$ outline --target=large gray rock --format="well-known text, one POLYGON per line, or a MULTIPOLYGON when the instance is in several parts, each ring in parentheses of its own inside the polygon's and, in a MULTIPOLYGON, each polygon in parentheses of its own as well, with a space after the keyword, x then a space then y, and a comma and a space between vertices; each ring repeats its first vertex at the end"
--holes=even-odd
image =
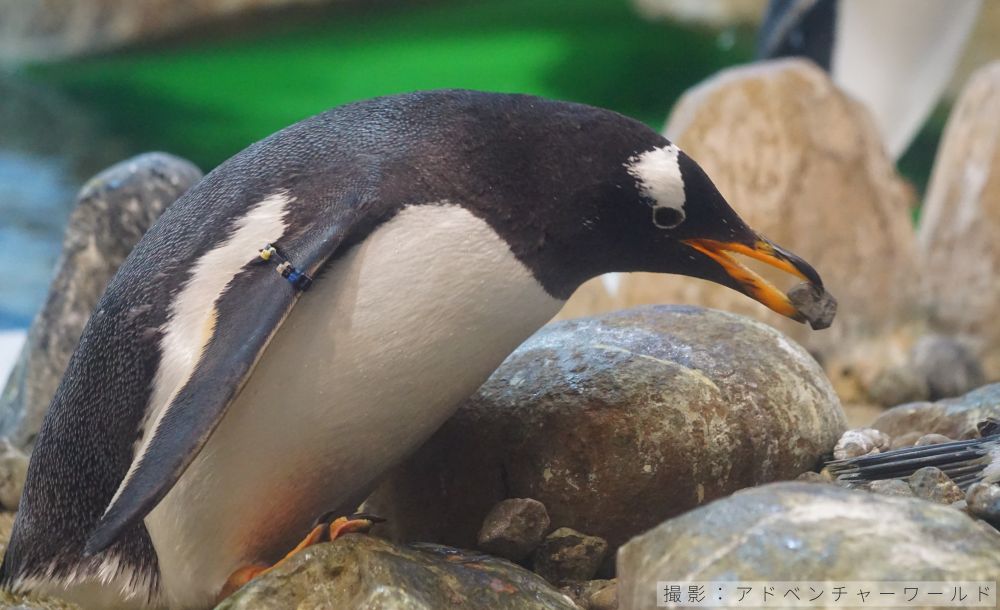
POLYGON ((622 547, 618 556, 619 597, 621 610, 655 609, 654 585, 658 581, 702 581, 731 580, 736 576, 741 581, 903 581, 995 580, 1000 566, 1000 533, 955 509, 912 498, 885 496, 808 483, 780 483, 747 490, 666 522, 622 547))
POLYGON ((371 536, 350 534, 329 543, 314 546, 297 554, 286 563, 265 576, 257 578, 222 602, 216 610, 315 610, 326 609, 349 610, 441 610, 447 608, 459 608, 471 610, 578 610, 572 601, 538 576, 504 560, 433 545, 421 545, 416 548, 402 547, 371 536))
POLYGON ((1000 136, 1000 61, 995 61, 975 73, 952 110, 937 156, 919 226, 919 260, 923 269, 923 296, 937 330, 966 337, 975 343, 988 380, 1000 380, 1000 326, 995 322, 1000 295, 1000 250, 996 247, 1000 226, 1000 147, 996 144, 1000 136))
POLYGON ((960 397, 942 400, 933 403, 923 402, 901 405, 885 411, 871 424, 872 428, 882 431, 894 438, 909 434, 940 434, 952 439, 966 439, 978 436, 977 424, 991 417, 1000 419, 1000 384, 991 384, 968 393, 960 397))
MULTIPOLYGON (((914 263, 915 237, 911 217, 913 192, 898 175, 869 112, 837 88, 822 70, 804 60, 779 60, 724 70, 684 94, 672 110, 665 133, 705 169, 721 192, 751 227, 811 262, 823 277, 825 286, 839 301, 839 315, 830 329, 816 333, 725 287, 691 278, 635 274, 619 275, 614 282, 599 278, 584 285, 565 306, 562 317, 573 317, 650 303, 689 303, 740 313, 771 324, 814 353, 819 353, 844 402, 867 402, 866 389, 883 368, 899 364, 912 338, 897 335, 902 322, 919 316, 913 311, 916 269, 914 263)), ((786 287, 789 276, 767 267, 761 274, 786 287)))
POLYGON ((624 541, 674 515, 747 486, 795 477, 831 450, 845 426, 844 413, 820 366, 801 348, 767 325, 731 314, 691 307, 664 306, 639 308, 596 317, 552 323, 525 342, 417 453, 391 473, 366 505, 371 512, 387 517, 387 533, 397 539, 431 541, 472 548, 483 516, 499 501, 511 497, 530 497, 545 503, 553 527, 569 527, 608 540, 611 552, 624 541))
POLYGON ((85 325, 108 282, 134 246, 163 210, 201 178, 200 170, 185 160, 162 153, 148 153, 116 164, 88 181, 81 190, 64 237, 62 253, 45 303, 33 323, 18 361, 0 397, 0 435, 9 437, 15 447, 26 448, 31 446, 85 325))

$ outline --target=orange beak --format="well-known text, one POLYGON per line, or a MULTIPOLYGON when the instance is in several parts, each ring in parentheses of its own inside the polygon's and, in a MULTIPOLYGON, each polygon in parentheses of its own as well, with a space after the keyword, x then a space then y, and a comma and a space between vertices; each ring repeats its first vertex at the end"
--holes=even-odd
POLYGON ((724 242, 708 239, 689 239, 682 242, 715 261, 738 285, 740 290, 777 313, 804 323, 807 319, 792 303, 786 295, 765 279, 735 259, 730 253, 742 254, 802 279, 822 290, 822 281, 816 271, 802 259, 791 253, 762 238, 758 238, 752 246, 737 242, 724 242))

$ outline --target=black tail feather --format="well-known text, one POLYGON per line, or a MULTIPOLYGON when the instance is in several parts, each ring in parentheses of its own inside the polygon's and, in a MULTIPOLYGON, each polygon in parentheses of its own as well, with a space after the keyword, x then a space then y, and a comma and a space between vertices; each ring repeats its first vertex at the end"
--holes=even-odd
POLYGON ((854 487, 877 480, 906 478, 921 468, 932 466, 939 468, 964 490, 983 478, 983 471, 996 459, 1000 459, 1000 432, 986 437, 917 447, 904 448, 866 456, 828 462, 826 468, 840 482, 854 487))

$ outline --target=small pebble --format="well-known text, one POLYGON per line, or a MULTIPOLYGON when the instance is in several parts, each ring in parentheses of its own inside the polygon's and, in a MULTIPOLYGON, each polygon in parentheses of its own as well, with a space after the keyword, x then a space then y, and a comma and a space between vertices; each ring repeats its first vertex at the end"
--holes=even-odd
POLYGON ((965 497, 969 513, 994 525, 1000 527, 1000 485, 994 485, 982 482, 978 482, 969 487, 965 497))
POLYGON ((948 437, 940 434, 932 434, 934 433, 921 436, 915 443, 914 446, 925 446, 951 442, 953 440, 948 437))
POLYGON ((608 544, 603 538, 585 535, 570 528, 563 527, 556 530, 547 536, 535 552, 534 571, 553 584, 559 584, 568 581, 577 581, 590 580, 596 572, 608 549, 608 544))
POLYGON ((930 501, 942 504, 951 504, 966 497, 961 490, 946 474, 936 467, 924 467, 913 473, 908 480, 910 486, 915 496, 930 501))
POLYGON ((921 438, 926 435, 920 432, 908 432, 897 436, 893 436, 891 442, 890 449, 895 449, 911 447, 921 438))
POLYGON ((617 583, 616 579, 606 580, 574 581, 566 583, 559 589, 583 610, 617 610, 617 583))
POLYGON ((616 580, 612 580, 605 586, 599 589, 590 596, 588 610, 617 610, 619 606, 617 593, 618 589, 616 580))
POLYGON ((898 479, 875 480, 869 484, 868 488, 870 492, 889 496, 912 497, 915 495, 909 484, 906 481, 898 479))
POLYGON ((539 501, 528 498, 515 498, 499 502, 486 516, 478 536, 478 548, 488 553, 517 562, 524 560, 538 547, 550 525, 550 519, 545 506, 539 501))
POLYGON ((830 293, 809 283, 805 282, 796 285, 788 291, 787 296, 792 305, 805 317, 813 330, 827 329, 832 323, 837 311, 837 301, 830 293))
POLYGON ((800 481, 814 483, 832 483, 832 478, 829 473, 825 471, 820 473, 810 471, 806 471, 799 475, 795 480, 800 481))
POLYGON ((875 454, 889 449, 891 441, 889 436, 877 430, 869 428, 847 430, 838 441, 834 449, 834 458, 838 460, 852 458, 870 454, 875 454))

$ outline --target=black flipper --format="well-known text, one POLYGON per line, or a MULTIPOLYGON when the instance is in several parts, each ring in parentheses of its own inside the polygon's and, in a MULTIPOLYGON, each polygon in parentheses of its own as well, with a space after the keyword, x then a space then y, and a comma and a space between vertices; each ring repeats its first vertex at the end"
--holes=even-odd
MULTIPOLYGON (((249 252, 248 261, 242 272, 234 278, 216 304, 217 318, 215 329, 192 376, 165 409, 160 423, 142 454, 137 456, 132 475, 122 482, 119 492, 89 536, 84 551, 88 555, 99 553, 113 543, 123 532, 146 516, 169 491, 198 454, 249 377, 264 350, 302 293, 293 282, 276 271, 281 260, 272 260, 273 264, 263 264, 249 252)), ((313 276, 335 253, 354 226, 354 221, 345 221, 302 236, 293 262, 300 272, 313 276)))

